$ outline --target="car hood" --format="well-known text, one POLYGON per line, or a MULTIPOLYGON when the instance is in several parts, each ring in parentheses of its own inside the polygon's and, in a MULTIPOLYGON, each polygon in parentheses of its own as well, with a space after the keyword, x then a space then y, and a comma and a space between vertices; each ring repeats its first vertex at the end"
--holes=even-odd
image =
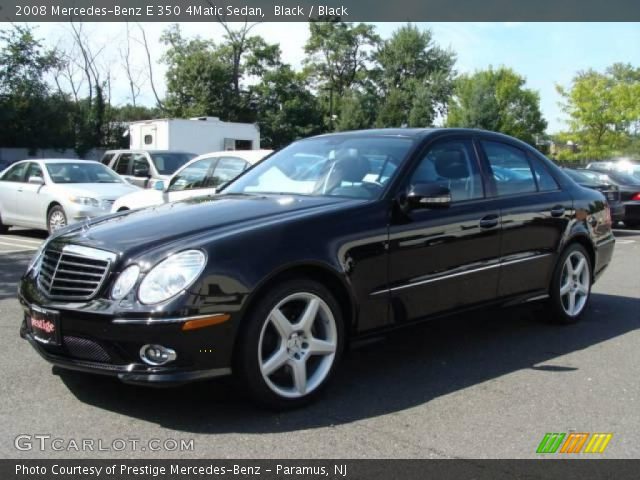
POLYGON ((198 197, 140 210, 133 210, 89 222, 83 228, 77 227, 61 235, 57 240, 71 243, 103 249, 130 256, 145 252, 162 245, 169 245, 176 241, 183 245, 188 237, 203 236, 203 244, 212 239, 217 235, 222 235, 276 221, 282 221, 301 215, 306 215, 333 209, 346 204, 360 204, 364 200, 329 197, 308 197, 296 195, 222 195, 207 197, 198 197))
POLYGON ((131 209, 135 209, 168 203, 164 192, 152 189, 146 189, 144 190, 139 190, 120 197, 114 206, 114 211, 121 207, 125 207, 131 209))
POLYGON ((139 191, 139 187, 125 183, 88 183, 84 184, 56 184, 56 188, 63 191, 67 194, 78 196, 88 197, 107 200, 114 200, 122 196, 130 193, 139 191))

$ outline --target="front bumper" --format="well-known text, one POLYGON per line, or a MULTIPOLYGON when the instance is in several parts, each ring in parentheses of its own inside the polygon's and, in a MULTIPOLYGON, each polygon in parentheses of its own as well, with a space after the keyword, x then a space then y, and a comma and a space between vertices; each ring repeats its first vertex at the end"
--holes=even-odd
POLYGON ((105 203, 103 207, 93 207, 85 205, 81 205, 73 202, 69 202, 62 206, 66 214, 68 224, 70 224, 84 221, 103 216, 109 214, 111 209, 111 203, 105 203))
MULTIPOLYGON (((182 330, 183 323, 202 316, 203 312, 193 312, 186 316, 184 310, 158 312, 154 314, 136 312, 123 312, 117 302, 99 298, 83 303, 65 303, 48 301, 39 291, 31 277, 25 277, 21 283, 18 297, 24 311, 20 333, 45 360, 62 368, 116 377, 126 383, 167 386, 230 374, 235 332, 233 317, 223 323, 193 330, 182 330), (58 312, 59 345, 45 344, 35 338, 27 321, 34 306, 58 312), (140 358, 140 347, 150 344, 161 345, 176 351, 176 360, 161 366, 153 366, 146 363, 140 358)), ((215 313, 206 312, 204 316, 215 316, 215 313)))
POLYGON ((208 370, 181 370, 169 367, 154 367, 133 363, 126 365, 114 365, 67 357, 50 353, 27 331, 26 332, 26 322, 21 330, 21 337, 26 339, 42 358, 54 365, 65 369, 116 377, 124 383, 139 385, 160 386, 175 386, 190 382, 223 376, 231 374, 231 368, 216 368, 208 370))

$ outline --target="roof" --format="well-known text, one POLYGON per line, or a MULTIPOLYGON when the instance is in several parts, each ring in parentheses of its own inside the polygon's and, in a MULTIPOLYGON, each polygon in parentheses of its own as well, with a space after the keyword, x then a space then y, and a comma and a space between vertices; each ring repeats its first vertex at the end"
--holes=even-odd
POLYGON ((437 133, 442 133, 446 132, 455 133, 474 134, 483 133, 497 135, 504 135, 499 133, 481 129, 469 128, 454 128, 437 127, 433 128, 390 128, 368 129, 348 131, 323 134, 312 138, 317 138, 329 136, 361 136, 365 135, 380 136, 393 136, 409 138, 422 138, 437 133))
POLYGON ((106 150, 104 154, 111 153, 171 153, 195 155, 193 152, 184 151, 182 150, 176 150, 142 149, 113 149, 111 150, 106 150))
POLYGON ((194 160, 205 158, 216 157, 221 157, 226 156, 242 158, 252 164, 257 162, 261 160, 265 157, 273 152, 273 150, 263 149, 257 150, 233 150, 213 152, 206 153, 198 156, 194 160))
POLYGON ((95 160, 81 159, 76 159, 54 158, 34 158, 30 159, 26 159, 22 160, 12 163, 14 164, 27 161, 37 161, 41 162, 54 164, 55 163, 88 163, 86 162, 99 163, 95 160))

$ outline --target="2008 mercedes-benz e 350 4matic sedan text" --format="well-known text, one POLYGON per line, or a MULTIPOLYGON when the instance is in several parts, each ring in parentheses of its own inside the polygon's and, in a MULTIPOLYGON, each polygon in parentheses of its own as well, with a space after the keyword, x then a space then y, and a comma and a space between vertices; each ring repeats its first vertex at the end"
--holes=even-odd
POLYGON ((592 284, 610 262, 614 246, 609 209, 601 192, 581 187, 534 149, 510 137, 476 130, 423 129, 354 131, 298 141, 243 173, 216 197, 198 198, 137 211, 121 213, 63 229, 46 242, 30 264, 18 290, 24 313, 21 333, 46 360, 61 367, 117 376, 121 381, 142 384, 174 384, 232 373, 238 376, 257 400, 279 408, 301 405, 316 396, 331 377, 346 346, 352 340, 431 317, 492 304, 513 304, 535 300, 545 301, 557 322, 574 322, 585 309, 592 284))

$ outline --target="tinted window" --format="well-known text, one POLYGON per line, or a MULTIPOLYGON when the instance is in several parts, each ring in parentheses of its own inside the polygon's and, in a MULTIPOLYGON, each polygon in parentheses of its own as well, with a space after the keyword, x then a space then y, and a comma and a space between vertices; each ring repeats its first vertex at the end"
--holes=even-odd
POLYGON ((14 166, 6 171, 2 178, 3 181, 16 182, 23 182, 28 164, 29 163, 22 163, 14 166))
POLYGON ((536 184, 534 177, 525 153, 519 149, 503 143, 487 141, 481 141, 481 143, 492 169, 498 195, 510 195, 537 191, 536 184))
POLYGON ((150 170, 149 163, 146 157, 141 154, 137 154, 132 157, 133 166, 131 171, 133 176, 140 177, 146 177, 150 175, 150 170))
POLYGON ((442 141, 432 147, 421 161, 411 178, 411 184, 426 183, 436 183, 450 189, 452 201, 462 201, 484 197, 482 182, 471 141, 467 140, 442 141))
POLYGON ((44 178, 43 175, 42 169, 40 167, 37 163, 29 163, 29 164, 25 178, 27 181, 32 177, 37 177, 44 178))
POLYGON ((101 163, 108 166, 115 154, 111 153, 108 153, 103 156, 101 160, 101 163))
POLYGON ((247 164, 245 160, 233 157, 223 157, 220 158, 216 167, 214 170, 209 186, 216 187, 229 181, 235 178, 246 168, 247 164))
POLYGON ((163 152, 161 153, 152 153, 150 154, 157 170, 160 175, 170 175, 196 156, 194 154, 184 153, 173 153, 163 152))
POLYGON ((121 175, 128 175, 130 162, 132 157, 132 154, 122 154, 118 159, 114 168, 117 173, 121 175))
POLYGON ((558 184, 548 171, 541 161, 535 158, 530 158, 531 163, 536 179, 539 192, 540 191, 551 191, 558 190, 559 188, 558 184))
POLYGON ((215 158, 208 158, 197 161, 186 167, 172 178, 169 191, 177 191, 193 189, 205 188, 209 186, 207 183, 207 175, 211 166, 217 159, 215 158))

